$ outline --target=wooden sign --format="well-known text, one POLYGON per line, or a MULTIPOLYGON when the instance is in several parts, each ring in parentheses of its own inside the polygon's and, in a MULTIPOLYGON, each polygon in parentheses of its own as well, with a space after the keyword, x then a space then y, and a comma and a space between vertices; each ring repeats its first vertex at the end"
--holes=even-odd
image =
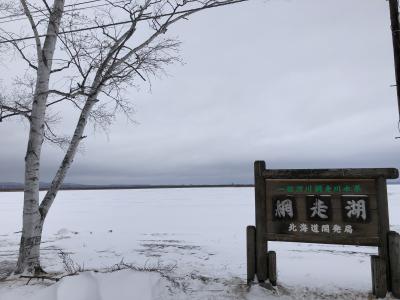
POLYGON ((345 180, 341 181, 327 180, 282 180, 268 179, 265 181, 266 187, 266 213, 267 230, 266 234, 269 241, 283 241, 340 244, 379 246, 379 234, 377 200, 374 180, 345 180))
POLYGON ((378 256, 372 257, 373 293, 379 297, 390 291, 395 295, 398 291, 397 287, 392 287, 392 278, 400 278, 400 266, 390 264, 389 252, 398 253, 398 249, 389 249, 388 245, 397 243, 388 241, 388 236, 397 236, 389 233, 389 221, 386 180, 398 178, 398 169, 329 169, 283 170, 267 170, 264 162, 258 160, 255 164, 255 192, 256 226, 247 226, 247 254, 248 282, 253 281, 256 273, 259 282, 268 280, 276 286, 276 253, 268 250, 268 241, 277 241, 353 245, 373 246, 378 247, 378 256))

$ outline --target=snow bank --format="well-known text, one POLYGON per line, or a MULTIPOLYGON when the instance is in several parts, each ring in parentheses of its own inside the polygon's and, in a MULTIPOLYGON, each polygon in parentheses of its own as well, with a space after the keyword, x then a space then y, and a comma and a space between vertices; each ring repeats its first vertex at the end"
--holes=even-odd
POLYGON ((108 273, 103 273, 85 272, 76 276, 66 277, 57 283, 49 286, 40 288, 36 285, 16 287, 14 284, 6 289, 1 289, 0 300, 24 300, 28 299, 33 300, 110 300, 145 300, 174 299, 168 287, 169 282, 157 273, 149 272, 138 272, 130 270, 123 270, 118 272, 108 273))

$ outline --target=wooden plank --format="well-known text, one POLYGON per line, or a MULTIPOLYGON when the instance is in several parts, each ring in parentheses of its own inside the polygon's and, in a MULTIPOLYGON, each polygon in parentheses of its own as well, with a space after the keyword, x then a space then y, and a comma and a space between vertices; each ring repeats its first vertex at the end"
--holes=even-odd
MULTIPOLYGON (((324 224, 333 223, 341 225, 354 224, 362 224, 367 228, 366 231, 375 233, 378 232, 379 218, 377 209, 368 209, 368 217, 364 222, 363 220, 357 221, 350 219, 346 219, 342 217, 343 212, 341 208, 336 208, 330 207, 330 211, 332 214, 331 219, 323 220, 318 219, 314 220, 310 219, 309 216, 311 213, 306 209, 306 205, 300 204, 296 209, 297 216, 292 219, 275 219, 271 212, 267 216, 267 222, 273 222, 280 223, 278 222, 301 223, 319 223, 324 224)), ((272 205, 268 205, 267 209, 273 206, 272 205)))
MULTIPOLYGON (((267 223, 268 233, 285 234, 292 234, 296 235, 301 234, 305 234, 305 235, 313 233, 314 234, 325 233, 325 235, 338 234, 337 232, 333 232, 333 226, 338 225, 342 227, 342 233, 338 233, 341 235, 344 235, 350 238, 357 235, 363 235, 367 237, 379 235, 379 226, 378 218, 376 214, 371 214, 371 219, 369 223, 363 223, 345 222, 341 220, 337 220, 337 215, 333 217, 331 221, 309 220, 305 216, 300 216, 294 220, 275 220, 269 217, 268 216, 267 223), (347 225, 352 226, 352 234, 345 234, 344 230, 347 225), (297 232, 289 231, 289 224, 295 224, 297 228, 297 232), (318 231, 320 232, 315 233, 311 231, 311 225, 315 225, 314 224, 318 225, 318 231), (300 230, 299 225, 304 223, 308 228, 307 232, 304 232, 304 230, 300 230), (330 230, 326 232, 322 228, 323 225, 328 225, 330 230)), ((336 209, 332 212, 341 214, 341 211, 336 209)))
MULTIPOLYGON (((275 219, 271 211, 267 215, 267 222, 275 222, 277 223, 282 222, 286 222, 293 223, 291 222, 300 223, 327 223, 343 225, 352 224, 354 225, 361 224, 366 228, 365 232, 369 232, 378 233, 378 228, 379 222, 378 209, 368 209, 369 217, 365 222, 361 221, 357 222, 352 220, 347 220, 343 218, 342 214, 343 210, 339 207, 329 207, 332 214, 332 219, 324 221, 325 220, 313 220, 309 219, 310 212, 307 212, 306 205, 298 202, 296 210, 297 213, 296 218, 284 220, 275 219)), ((267 209, 272 209, 272 205, 267 205, 267 209)), ((269 233, 272 230, 268 229, 269 233)))
POLYGON ((277 284, 277 272, 276 259, 276 255, 275 251, 269 251, 268 254, 268 274, 269 280, 272 286, 276 286, 277 284))
POLYGON ((378 206, 379 230, 380 244, 378 248, 378 252, 380 257, 385 263, 386 274, 387 284, 388 291, 391 291, 390 267, 389 264, 388 242, 387 240, 389 230, 390 232, 389 217, 388 207, 387 190, 386 179, 382 176, 376 179, 377 200, 378 206))
POLYGON ((374 255, 372 256, 371 257, 371 267, 373 275, 372 277, 373 279, 373 285, 372 289, 374 293, 374 295, 378 298, 382 298, 386 297, 387 291, 386 267, 386 263, 381 257, 374 255))
POLYGON ((394 297, 400 300, 400 236, 398 232, 391 231, 388 235, 388 239, 389 259, 390 265, 391 285, 391 290, 394 297))
MULTIPOLYGON (((274 232, 266 234, 267 239, 271 241, 301 242, 307 243, 336 244, 366 246, 373 246, 378 247, 380 244, 380 237, 378 234, 374 235, 363 235, 362 232, 357 234, 348 235, 344 234, 322 232, 318 233, 310 232, 310 226, 307 233, 303 232, 298 232, 280 233, 274 232)), ((295 224, 298 230, 300 225, 295 224)))
POLYGON ((267 184, 269 187, 268 191, 272 194, 277 195, 307 195, 311 194, 330 195, 375 195, 376 193, 375 180, 369 179, 323 179, 266 179, 267 184), (318 186, 322 187, 322 191, 318 191, 314 188, 318 186), (359 191, 354 191, 354 186, 358 186, 359 191), (346 186, 350 187, 349 191, 344 190, 346 186), (339 186, 339 190, 334 189, 335 186, 339 186), (312 190, 306 189, 306 188, 311 186, 312 190), (303 190, 298 190, 297 187, 303 188, 303 190))
POLYGON ((363 236, 356 237, 352 237, 352 239, 338 237, 334 239, 331 235, 329 239, 323 238, 318 237, 320 236, 306 236, 308 237, 283 234, 269 233, 271 234, 266 234, 266 238, 270 241, 290 242, 307 243, 330 244, 350 245, 363 246, 372 246, 376 247, 380 244, 380 240, 379 236, 371 237, 361 237, 363 236))
MULTIPOLYGON (((283 194, 284 195, 273 195, 267 198, 272 198, 270 199, 266 200, 272 204, 273 200, 277 198, 280 198, 288 196, 294 198, 295 198, 296 202, 297 202, 297 206, 301 205, 305 206, 306 198, 307 195, 295 195, 295 196, 283 194)), ((342 204, 341 206, 342 199, 340 195, 329 195, 331 198, 331 208, 336 209, 342 209, 342 204)), ((372 211, 377 211, 378 207, 377 201, 376 200, 376 196, 372 196, 368 195, 368 209, 372 211)), ((272 211, 270 211, 269 217, 273 215, 275 213, 272 211)), ((347 198, 348 196, 344 196, 344 198, 347 198)), ((354 198, 359 196, 356 195, 354 198)), ((348 198, 351 199, 351 196, 348 198)), ((327 196, 322 196, 325 197, 327 196)), ((268 206, 267 209, 269 208, 268 206)), ((301 214, 304 215, 306 214, 301 214)))
POLYGON ((358 169, 291 169, 265 170, 262 174, 263 178, 286 179, 375 179, 379 177, 382 177, 386 179, 395 179, 399 177, 399 173, 397 169, 393 168, 360 168, 358 169))
POLYGON ((268 263, 267 259, 268 243, 265 234, 267 231, 266 212, 266 186, 264 177, 262 175, 265 170, 265 161, 256 161, 254 164, 255 192, 255 199, 256 233, 256 270, 257 278, 259 282, 263 282, 268 279, 268 263))
POLYGON ((306 209, 306 195, 296 196, 296 216, 293 220, 276 220, 273 215, 273 201, 270 200, 269 191, 270 186, 268 184, 267 191, 267 231, 267 235, 268 239, 282 241, 287 241, 325 243, 329 244, 332 240, 337 244, 375 246, 379 246, 379 221, 376 196, 368 196, 369 200, 369 216, 367 222, 356 222, 344 219, 342 211, 342 201, 340 195, 331 196, 331 205, 332 219, 328 221, 314 220, 309 220, 306 209), (342 229, 342 233, 333 233, 332 230, 333 225, 340 225, 342 229), (297 228, 298 232, 289 232, 288 228, 290 224, 295 224, 297 228), (299 224, 307 224, 308 232, 300 232, 299 224), (344 233, 344 228, 349 225, 352 227, 352 234, 344 233), (322 232, 322 225, 329 225, 330 233, 322 232), (311 225, 318 225, 319 234, 311 231, 311 225))
POLYGON ((247 226, 246 234, 247 244, 247 284, 249 284, 254 281, 255 276, 256 272, 256 227, 254 226, 247 226))

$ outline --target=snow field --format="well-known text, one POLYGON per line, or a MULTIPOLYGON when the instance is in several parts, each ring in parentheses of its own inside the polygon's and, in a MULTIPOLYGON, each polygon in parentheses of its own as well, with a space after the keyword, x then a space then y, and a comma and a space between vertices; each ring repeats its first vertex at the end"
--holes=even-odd
MULTIPOLYGON (((42 262, 45 269, 52 272, 63 272, 63 265, 58 253, 62 250, 70 256, 76 264, 87 270, 104 270, 123 261, 142 267, 171 266, 170 280, 156 273, 138 272, 127 270, 107 274, 86 272, 78 276, 68 277, 49 287, 36 283, 25 286, 26 282, 0 283, 0 299, 33 299, 67 299, 69 289, 74 291, 72 299, 125 299, 308 299, 367 299, 371 290, 370 256, 378 251, 373 247, 364 247, 287 243, 270 243, 270 249, 277 252, 278 276, 278 290, 274 293, 256 286, 248 290, 245 284, 246 274, 245 231, 247 225, 254 224, 254 193, 252 188, 218 188, 186 189, 119 190, 91 191, 61 191, 46 220, 42 248, 42 262)), ((0 193, 0 260, 3 264, 16 261, 21 223, 22 193, 0 193)), ((400 185, 389 185, 390 221, 394 230, 400 231, 400 185)))

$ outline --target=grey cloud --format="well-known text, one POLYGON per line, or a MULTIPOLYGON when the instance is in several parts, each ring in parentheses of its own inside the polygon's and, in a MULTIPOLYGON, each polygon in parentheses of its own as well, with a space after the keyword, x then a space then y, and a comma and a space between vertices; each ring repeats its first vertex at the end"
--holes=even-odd
MULTIPOLYGON (((84 154, 78 155, 67 178, 67 182, 90 183, 109 183, 154 184, 251 182, 253 160, 264 159, 271 168, 379 167, 399 167, 399 141, 395 140, 398 117, 395 90, 389 86, 394 83, 393 62, 387 3, 383 1, 348 0, 254 1, 236 6, 204 12, 168 31, 171 36, 178 35, 183 42, 181 52, 186 64, 168 67, 169 76, 153 80, 151 94, 145 84, 139 91, 132 89, 128 93, 136 105, 138 125, 128 124, 123 116, 109 129, 109 136, 89 129, 84 154)), ((0 181, 22 181, 25 144, 23 126, 1 124, 0 132, 3 142, 0 149, 0 181)), ((49 181, 63 155, 58 149, 46 146, 42 168, 43 181, 49 181)), ((71 132, 71 123, 66 121, 63 126, 65 131, 71 132)), ((68 121, 73 119, 68 111, 68 121)))

